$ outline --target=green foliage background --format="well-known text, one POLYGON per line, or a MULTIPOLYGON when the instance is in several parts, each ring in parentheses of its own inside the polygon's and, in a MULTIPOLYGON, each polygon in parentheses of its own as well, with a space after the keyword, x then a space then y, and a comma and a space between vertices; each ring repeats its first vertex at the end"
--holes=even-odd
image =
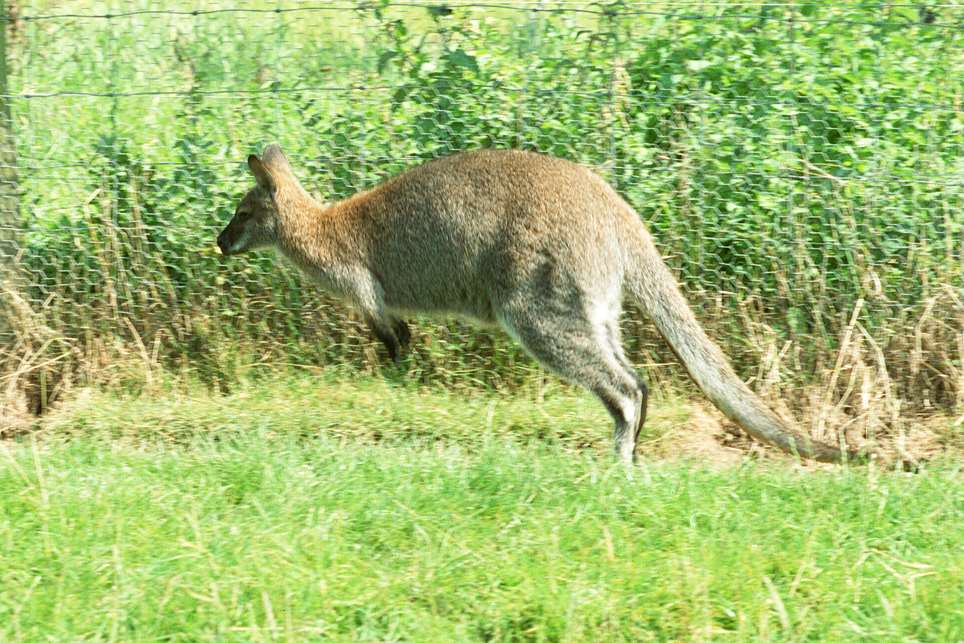
MULTIPOLYGON (((208 372, 211 382, 225 384, 246 353, 264 361, 324 364, 374 361, 366 338, 344 312, 269 253, 220 264, 212 241, 251 182, 242 160, 271 140, 282 143, 307 187, 327 200, 340 199, 428 158, 479 146, 529 148, 587 163, 611 181, 646 220, 692 301, 739 367, 758 362, 755 325, 763 324, 774 342, 796 345, 796 374, 806 379, 832 360, 840 332, 861 299, 859 318, 887 352, 899 350, 921 308, 942 289, 960 294, 964 243, 964 9, 944 4, 842 3, 569 3, 445 4, 372 2, 298 3, 243 2, 197 10, 192 2, 64 2, 24 1, 8 51, 23 190, 22 264, 28 272, 27 298, 81 355, 101 355, 133 344, 159 360, 208 372)), ((425 322, 410 368, 427 381, 509 384, 527 376, 531 365, 509 341, 452 322, 425 322)), ((650 331, 633 317, 627 322, 636 360, 664 361, 650 331)), ((933 401, 953 401, 945 377, 919 383, 933 401)))

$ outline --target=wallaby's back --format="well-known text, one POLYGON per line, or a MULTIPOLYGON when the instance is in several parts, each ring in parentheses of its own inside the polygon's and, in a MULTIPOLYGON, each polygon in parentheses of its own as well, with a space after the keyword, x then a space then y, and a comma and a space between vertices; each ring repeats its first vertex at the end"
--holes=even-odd
POLYGON ((483 150, 463 153, 426 163, 337 205, 337 216, 350 217, 366 242, 371 266, 384 286, 387 306, 398 309, 449 311, 467 314, 492 323, 492 299, 518 289, 522 283, 536 278, 548 289, 562 282, 589 290, 621 276, 624 254, 619 242, 619 232, 645 234, 644 228, 622 199, 595 173, 568 161, 523 151, 483 150))

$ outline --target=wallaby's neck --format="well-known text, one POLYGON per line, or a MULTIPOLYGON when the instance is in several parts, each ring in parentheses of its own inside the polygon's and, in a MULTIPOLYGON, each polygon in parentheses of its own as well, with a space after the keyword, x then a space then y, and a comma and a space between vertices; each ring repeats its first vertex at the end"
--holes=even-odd
POLYGON ((315 199, 299 186, 290 186, 286 191, 276 196, 276 201, 279 212, 278 225, 278 247, 288 257, 299 264, 311 263, 319 248, 318 240, 324 235, 324 213, 326 206, 315 199))
POLYGON ((276 197, 279 212, 278 247, 284 255, 303 269, 310 271, 326 268, 337 255, 340 247, 339 222, 334 208, 319 202, 299 186, 293 186, 288 191, 276 197))

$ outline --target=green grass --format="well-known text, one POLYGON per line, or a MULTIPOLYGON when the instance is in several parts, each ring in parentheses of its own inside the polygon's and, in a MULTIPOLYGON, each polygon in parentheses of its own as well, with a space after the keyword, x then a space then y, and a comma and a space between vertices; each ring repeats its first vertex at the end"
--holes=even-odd
MULTIPOLYGON (((321 436, 333 440, 423 447, 442 442, 475 450, 494 442, 510 441, 521 447, 536 445, 606 454, 611 450, 611 419, 593 396, 561 386, 556 380, 533 383, 513 395, 499 395, 476 388, 453 393, 439 387, 417 387, 389 368, 386 379, 364 378, 345 379, 344 374, 317 377, 299 376, 251 380, 229 395, 214 397, 204 389, 183 388, 157 395, 137 394, 122 396, 107 392, 84 395, 45 419, 42 432, 48 436, 84 436, 139 444, 160 442, 190 444, 197 440, 242 439, 253 431, 296 439, 313 439, 321 436)), ((653 408, 640 440, 656 443, 688 419, 687 406, 673 399, 653 408)))
MULTIPOLYGON (((859 467, 807 473, 778 463, 713 470, 696 463, 647 459, 629 476, 604 455, 609 426, 588 397, 550 389, 543 400, 478 394, 462 397, 368 381, 350 384, 321 380, 296 379, 250 385, 226 397, 184 393, 122 399, 98 393, 70 405, 46 422, 36 439, 0 444, 0 639, 231 640, 523 640, 776 639, 958 640, 964 635, 961 548, 964 544, 959 467, 948 462, 912 476, 859 467)), ((650 440, 686 421, 685 407, 658 401, 650 440)))

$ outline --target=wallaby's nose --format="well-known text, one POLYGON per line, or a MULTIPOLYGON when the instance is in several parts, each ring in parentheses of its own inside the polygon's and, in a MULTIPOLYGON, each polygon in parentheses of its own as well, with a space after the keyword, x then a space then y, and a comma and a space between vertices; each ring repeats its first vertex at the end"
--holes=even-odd
POLYGON ((222 231, 219 235, 217 239, 217 244, 220 250, 222 255, 228 255, 229 251, 229 245, 227 241, 225 233, 227 231, 222 231))

